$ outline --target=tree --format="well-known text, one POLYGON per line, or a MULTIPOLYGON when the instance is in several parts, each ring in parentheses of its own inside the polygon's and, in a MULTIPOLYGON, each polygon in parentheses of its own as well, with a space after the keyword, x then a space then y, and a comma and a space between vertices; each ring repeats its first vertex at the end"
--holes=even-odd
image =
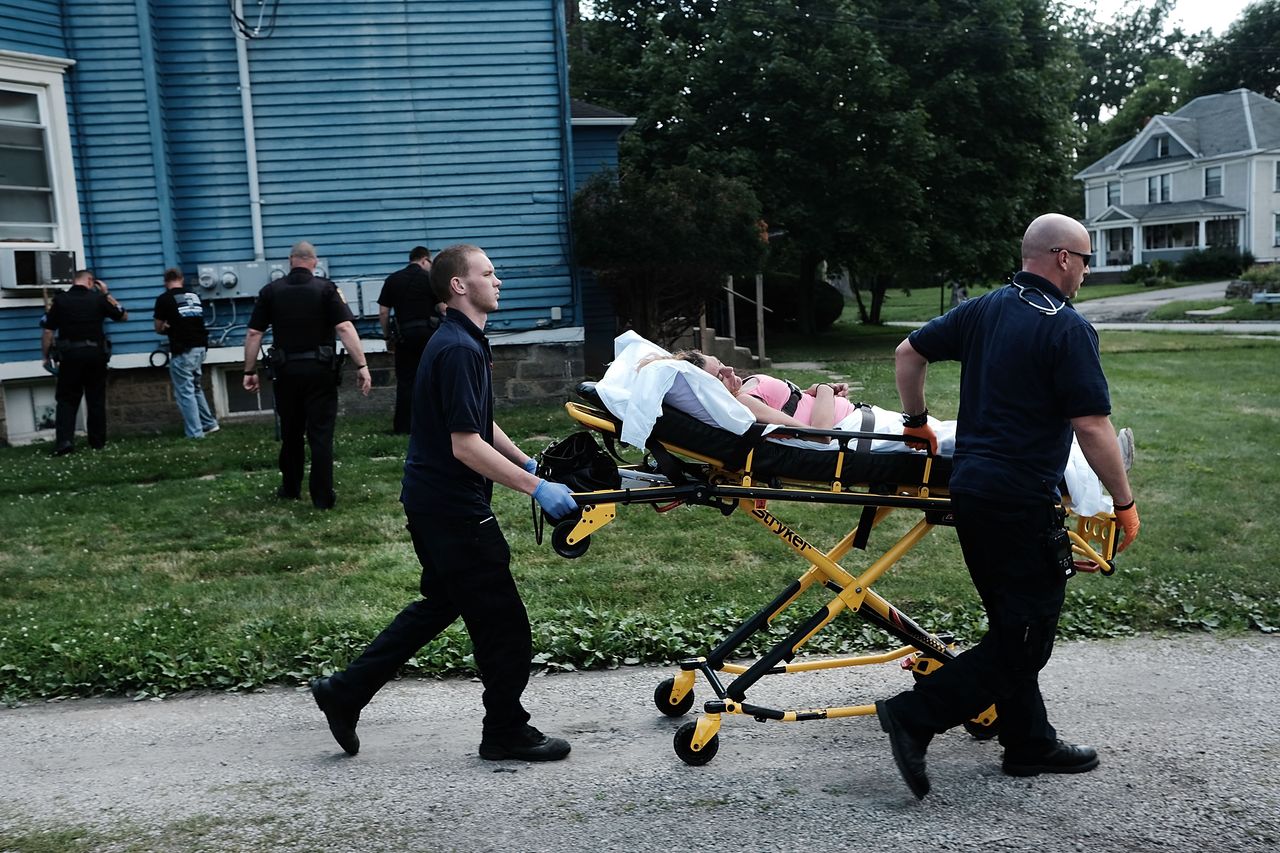
POLYGON ((653 341, 668 344, 690 328, 705 301, 717 295, 730 271, 757 268, 765 250, 759 230, 759 204, 749 188, 740 181, 702 173, 684 166, 649 174, 600 172, 578 191, 574 200, 574 233, 579 261, 595 272, 600 284, 612 290, 619 315, 627 325, 653 341))
POLYGON ((1112 20, 1099 22, 1091 12, 1077 9, 1066 18, 1066 29, 1077 55, 1074 67, 1078 82, 1075 110, 1077 121, 1085 135, 1077 157, 1080 168, 1097 161, 1139 130, 1151 117, 1174 110, 1188 99, 1188 90, 1192 83, 1192 70, 1208 33, 1185 34, 1179 27, 1167 33, 1164 26, 1177 0, 1160 0, 1147 4, 1130 1, 1112 20))
POLYGON ((1274 99, 1280 99, 1280 0, 1258 0, 1245 8, 1239 17, 1222 36, 1207 45, 1194 88, 1194 95, 1214 94, 1244 87, 1274 99))
POLYGON ((889 287, 937 286, 939 279, 969 283, 1002 278, 1018 267, 1017 244, 1027 223, 1037 214, 1061 208, 1078 133, 1071 114, 1075 87, 1069 53, 1058 24, 1041 0, 970 0, 963 2, 892 0, 881 5, 881 17, 895 23, 879 36, 888 61, 905 70, 909 90, 922 106, 935 155, 916 167, 924 198, 918 215, 922 242, 896 257, 894 265, 868 268, 856 256, 849 259, 850 271, 869 285, 872 301, 867 322, 879 322, 879 304, 889 287))
POLYGON ((1063 39, 1043 0, 804 0, 736 0, 730 4, 689 0, 600 0, 595 22, 583 21, 581 51, 592 59, 571 71, 584 93, 612 94, 609 104, 639 117, 622 146, 624 161, 636 172, 683 164, 744 180, 752 188, 770 225, 786 232, 787 254, 798 260, 801 331, 812 330, 812 287, 822 260, 848 267, 873 297, 863 319, 875 323, 886 290, 946 273, 971 277, 1004 273, 1013 262, 1011 248, 1031 214, 1056 206, 1073 148, 1070 103, 1076 87, 1065 69, 1063 39))

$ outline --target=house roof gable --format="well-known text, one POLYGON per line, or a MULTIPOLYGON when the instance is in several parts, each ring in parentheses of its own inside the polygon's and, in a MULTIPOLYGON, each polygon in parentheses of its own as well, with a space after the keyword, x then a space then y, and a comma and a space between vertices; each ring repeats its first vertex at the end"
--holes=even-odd
POLYGON ((1280 150, 1280 103, 1246 89, 1237 89, 1229 92, 1204 96, 1195 99, 1170 115, 1157 116, 1128 143, 1114 150, 1077 174, 1078 180, 1118 171, 1128 165, 1146 165, 1158 162, 1153 160, 1136 161, 1132 159, 1153 135, 1166 132, 1190 153, 1186 156, 1159 159, 1160 163, 1191 159, 1204 159, 1269 150, 1280 150))

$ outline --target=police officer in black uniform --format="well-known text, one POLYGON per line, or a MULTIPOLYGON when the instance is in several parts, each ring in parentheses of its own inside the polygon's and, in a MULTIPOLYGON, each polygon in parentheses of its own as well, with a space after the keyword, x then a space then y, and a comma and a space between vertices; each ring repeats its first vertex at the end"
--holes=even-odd
POLYGON ((282 442, 278 463, 283 479, 276 496, 287 499, 300 498, 304 463, 304 435, 311 452, 309 491, 314 507, 331 509, 337 499, 333 488, 333 442, 338 400, 339 362, 336 354, 335 335, 340 338, 356 364, 358 389, 367 397, 371 387, 371 378, 352 316, 339 289, 332 281, 313 275, 317 262, 314 246, 304 240, 291 248, 290 274, 263 287, 257 298, 245 340, 244 389, 255 394, 260 386, 256 365, 261 340, 269 325, 273 330, 274 342, 270 357, 282 442))
POLYGON ((53 370, 53 346, 56 331, 58 361, 56 389, 56 427, 55 456, 72 453, 76 417, 82 395, 86 401, 88 444, 96 450, 106 444, 106 386, 109 345, 103 327, 103 320, 109 318, 115 321, 128 320, 128 313, 109 293, 106 283, 97 279, 90 269, 76 271, 72 287, 55 295, 42 323, 42 357, 47 369, 53 370))
POLYGON ((387 276, 378 299, 380 324, 389 351, 394 353, 397 386, 392 430, 398 434, 409 434, 413 389, 418 366, 428 341, 439 326, 444 312, 444 304, 437 301, 430 284, 431 259, 429 248, 417 246, 410 251, 409 265, 387 276), (395 327, 391 329, 391 314, 394 309, 395 327))

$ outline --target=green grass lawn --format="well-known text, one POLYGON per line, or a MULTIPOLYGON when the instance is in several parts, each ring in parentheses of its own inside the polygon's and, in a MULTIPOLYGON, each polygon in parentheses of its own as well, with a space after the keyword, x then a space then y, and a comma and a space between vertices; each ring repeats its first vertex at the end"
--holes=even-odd
MULTIPOLYGON (((293 683, 345 663, 416 593, 418 572, 397 499, 405 441, 383 433, 388 418, 342 418, 337 441, 339 507, 324 514, 303 503, 276 501, 275 445, 270 424, 229 424, 205 441, 189 442, 178 436, 117 438, 103 451, 52 458, 47 444, 0 449, 0 580, 0 696, 7 700, 106 693, 161 695, 189 689, 239 689, 269 682, 293 683)), ((1118 424, 1134 427, 1139 454, 1133 477, 1144 524, 1140 542, 1122 556, 1115 576, 1073 579, 1062 627, 1066 636, 1102 636, 1163 629, 1267 630, 1280 623, 1280 578, 1273 563, 1280 545, 1269 486, 1280 481, 1280 385, 1275 372, 1280 343, 1213 336, 1124 332, 1101 336, 1118 424)), ((494 506, 512 545, 513 562, 533 620, 539 664, 565 668, 672 659, 704 650, 798 575, 804 565, 752 520, 685 506, 662 516, 645 507, 620 507, 618 520, 596 536, 584 558, 566 561, 533 540, 528 499, 498 487, 494 506)), ((927 626, 971 637, 982 629, 980 613, 951 530, 937 529, 876 587, 927 626)), ((830 368, 792 377, 804 383, 837 373, 861 384, 865 400, 893 407, 892 348, 902 335, 856 336, 837 328, 803 342, 779 343, 775 358, 815 358, 830 368)), ((498 419, 521 446, 533 452, 574 429, 559 404, 503 409, 498 419)), ((856 510, 774 502, 773 511, 814 543, 830 545, 856 523, 856 510)), ((463 633, 456 628, 410 663, 410 673, 466 672, 472 666, 463 633)), ((883 641, 857 618, 840 618, 809 647, 834 652, 883 641)), ((955 414, 958 379, 956 365, 937 364, 929 372, 930 408, 942 418, 955 414)), ((914 519, 905 515, 876 529, 871 550, 880 551, 914 519)), ((867 556, 856 552, 844 564, 856 572, 867 556)))

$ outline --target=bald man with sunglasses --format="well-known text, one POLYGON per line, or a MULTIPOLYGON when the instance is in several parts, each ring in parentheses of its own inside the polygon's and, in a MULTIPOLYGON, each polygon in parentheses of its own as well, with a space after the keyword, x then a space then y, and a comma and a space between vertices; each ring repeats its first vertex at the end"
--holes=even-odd
POLYGON ((1111 494, 1124 535, 1121 551, 1137 538, 1139 519, 1112 423, 1109 390, 1101 365, 1096 331, 1070 305, 1088 273, 1092 254, 1089 232, 1073 218, 1048 213, 1032 221, 1022 241, 1022 268, 1007 286, 965 302, 911 334, 896 350, 896 381, 903 407, 904 432, 936 454, 938 442, 926 420, 925 381, 929 362, 953 360, 961 362, 960 397, 954 466, 949 485, 957 532, 968 569, 987 612, 989 627, 981 642, 901 694, 875 704, 902 779, 919 799, 929 792, 924 755, 933 736, 974 717, 996 703, 1004 773, 1015 776, 1086 772, 1099 764, 1095 749, 1061 741, 1049 722, 1037 678, 1051 654, 1071 565, 1070 543, 1064 534, 1059 491, 1074 432, 1086 459, 1111 494))

